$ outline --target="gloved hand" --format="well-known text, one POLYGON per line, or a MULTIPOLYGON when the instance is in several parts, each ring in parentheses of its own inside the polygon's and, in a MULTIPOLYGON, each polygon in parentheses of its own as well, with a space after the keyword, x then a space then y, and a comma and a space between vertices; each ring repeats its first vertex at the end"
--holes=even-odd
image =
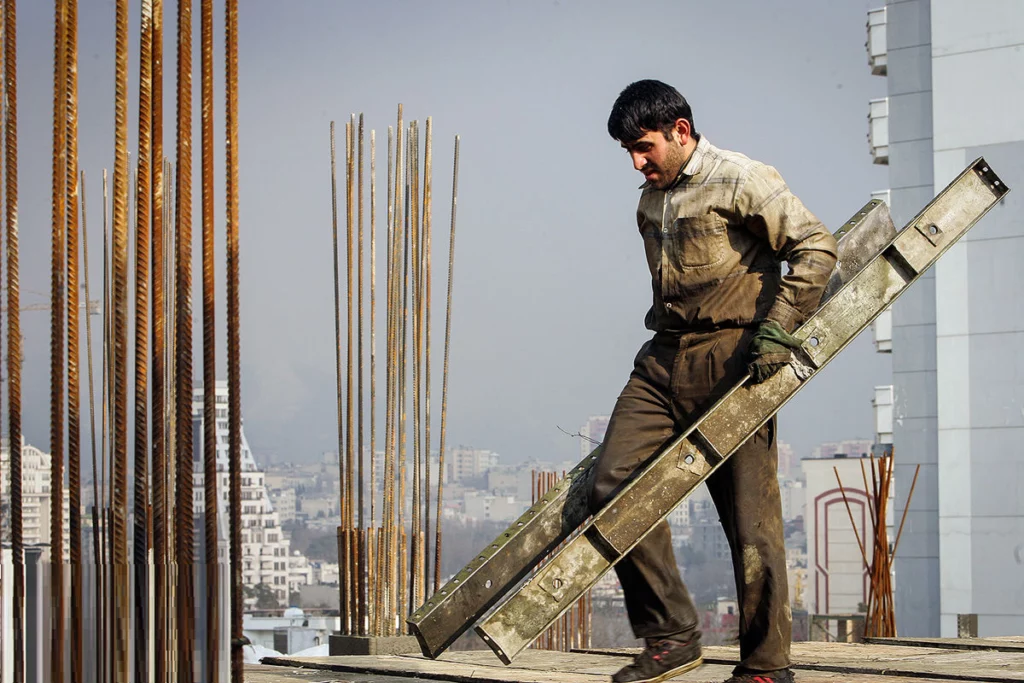
POLYGON ((751 341, 748 352, 748 368, 753 384, 761 383, 776 373, 792 360, 791 350, 800 347, 802 342, 785 331, 779 323, 769 320, 761 324, 751 341))

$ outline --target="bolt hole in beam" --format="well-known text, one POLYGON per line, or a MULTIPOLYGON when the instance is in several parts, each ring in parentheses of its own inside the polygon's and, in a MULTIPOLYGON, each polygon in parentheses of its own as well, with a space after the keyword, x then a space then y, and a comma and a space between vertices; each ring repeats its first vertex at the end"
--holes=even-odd
POLYGON ((938 233, 938 229, 936 225, 933 224, 928 227, 929 234, 934 235, 938 233))
POLYGON ((693 454, 689 454, 685 456, 684 461, 687 464, 693 464, 694 460, 693 454))
POLYGON ((819 339, 816 337, 811 337, 808 339, 808 343, 813 347, 817 347, 819 344, 819 339))

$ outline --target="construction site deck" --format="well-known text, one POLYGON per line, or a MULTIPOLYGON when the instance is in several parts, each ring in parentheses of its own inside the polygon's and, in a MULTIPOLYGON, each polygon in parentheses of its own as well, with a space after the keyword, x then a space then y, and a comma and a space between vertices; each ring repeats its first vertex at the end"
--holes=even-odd
MULTIPOLYGON (((584 650, 565 652, 529 649, 506 667, 489 651, 448 652, 434 661, 419 655, 344 656, 313 658, 268 657, 260 666, 247 667, 245 680, 255 683, 283 683, 295 681, 392 681, 427 680, 477 683, 606 683, 615 671, 629 661, 637 649, 584 650)), ((797 680, 803 683, 834 683, 851 680, 860 683, 922 683, 926 681, 971 681, 998 683, 1024 681, 1024 636, 959 639, 874 639, 866 643, 804 642, 792 644, 792 661, 797 680)), ((728 678, 738 659, 738 646, 706 646, 704 667, 670 680, 714 683, 728 678)))

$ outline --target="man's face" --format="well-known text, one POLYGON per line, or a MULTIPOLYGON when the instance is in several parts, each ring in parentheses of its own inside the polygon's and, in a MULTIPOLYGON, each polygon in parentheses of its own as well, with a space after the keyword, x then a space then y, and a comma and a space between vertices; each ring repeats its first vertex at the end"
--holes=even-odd
POLYGON ((622 143, 621 146, 629 152, 635 169, 641 172, 649 183, 656 189, 665 189, 675 180, 687 158, 686 150, 682 139, 676 129, 671 129, 668 133, 668 137, 660 131, 646 131, 644 136, 630 143, 622 143))

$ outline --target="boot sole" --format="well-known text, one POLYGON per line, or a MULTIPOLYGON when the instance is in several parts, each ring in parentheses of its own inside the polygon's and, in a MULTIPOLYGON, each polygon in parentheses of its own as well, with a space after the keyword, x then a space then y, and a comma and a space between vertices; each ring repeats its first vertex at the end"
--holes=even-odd
POLYGON ((682 674, 696 669, 703 665, 704 661, 702 656, 673 669, 663 673, 655 677, 634 681, 631 683, 660 683, 682 674))

